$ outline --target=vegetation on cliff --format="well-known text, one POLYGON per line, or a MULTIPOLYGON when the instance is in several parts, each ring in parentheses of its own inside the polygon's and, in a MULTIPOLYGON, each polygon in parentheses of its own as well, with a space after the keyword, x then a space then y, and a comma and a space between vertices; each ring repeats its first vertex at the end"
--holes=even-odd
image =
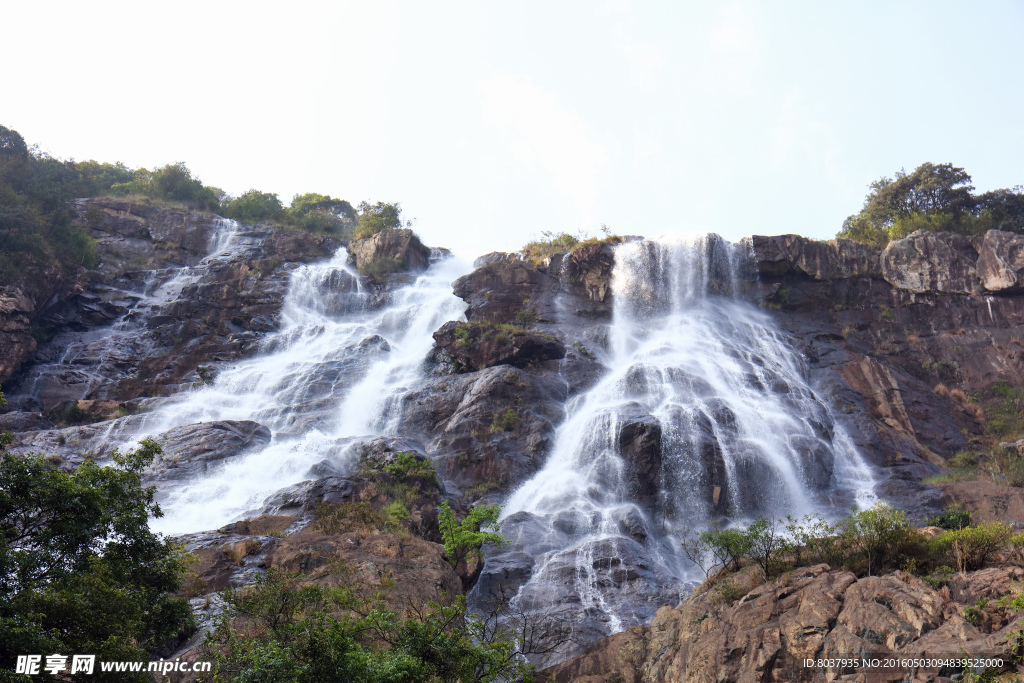
MULTIPOLYGON (((48 653, 95 654, 99 660, 146 660, 175 643, 195 629, 188 602, 171 595, 180 588, 184 565, 180 548, 150 532, 148 519, 162 515, 151 488, 141 487, 141 472, 160 451, 158 444, 145 440, 137 451, 114 455, 115 466, 101 467, 88 460, 71 473, 59 469, 42 455, 18 456, 2 453, 11 435, 0 435, 0 591, 5 597, 0 607, 0 660, 5 668, 12 665, 18 655, 48 653)), ((146 675, 116 680, 149 680, 146 675)))
POLYGON ((1024 186, 996 190, 977 195, 973 194, 972 178, 964 169, 948 164, 934 164, 926 162, 909 174, 902 170, 896 173, 893 178, 883 177, 869 185, 870 191, 860 212, 847 218, 838 236, 883 248, 890 241, 904 237, 917 230, 953 232, 963 234, 980 234, 993 229, 1024 234, 1024 186))
POLYGON ((572 253, 593 245, 604 244, 617 244, 622 242, 622 236, 612 235, 609 227, 602 224, 603 237, 588 237, 581 231, 574 235, 567 232, 556 233, 552 231, 543 231, 540 238, 527 243, 521 250, 525 259, 536 266, 556 253, 564 252, 572 253))

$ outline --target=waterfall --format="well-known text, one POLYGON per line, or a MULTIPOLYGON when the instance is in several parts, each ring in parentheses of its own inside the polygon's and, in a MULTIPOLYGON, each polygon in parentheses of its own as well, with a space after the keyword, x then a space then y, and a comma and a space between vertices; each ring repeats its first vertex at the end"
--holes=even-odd
MULTIPOLYGON (((819 512, 829 514, 872 498, 873 479, 846 434, 809 382, 803 360, 767 313, 743 299, 752 257, 749 244, 731 244, 714 235, 632 242, 617 247, 613 277, 614 309, 607 374, 589 391, 572 399, 546 465, 509 497, 502 512, 502 529, 531 567, 515 598, 519 607, 557 621, 568 621, 585 634, 606 635, 647 620, 659 606, 676 598, 697 575, 677 550, 686 531, 704 529, 713 518, 734 524, 761 514, 774 517, 819 512)), ((480 583, 482 592, 501 580, 509 551, 496 551, 493 578, 480 583)))
POLYGON ((208 239, 207 254, 194 266, 158 269, 143 272, 135 289, 129 285, 125 291, 115 290, 126 311, 110 325, 81 331, 73 329, 62 332, 36 353, 37 361, 13 393, 35 398, 48 407, 58 400, 83 399, 103 394, 105 388, 126 375, 134 366, 134 359, 147 356, 152 341, 143 333, 148 320, 177 299, 183 290, 217 268, 238 258, 255 244, 242 234, 242 226, 233 220, 217 218, 208 239))
POLYGON ((154 529, 166 533, 183 533, 219 527, 262 505, 266 497, 284 487, 315 476, 310 469, 343 472, 352 459, 351 443, 358 438, 395 433, 399 399, 423 378, 423 362, 433 344, 432 332, 446 321, 461 318, 466 304, 452 295, 452 280, 468 268, 456 258, 437 263, 407 286, 389 292, 382 308, 378 293, 363 290, 357 274, 347 265, 348 253, 342 248, 327 262, 304 265, 292 272, 282 311, 280 330, 266 338, 257 356, 228 366, 208 385, 174 397, 155 410, 112 425, 107 441, 133 443, 183 425, 216 420, 253 420, 269 428, 274 438, 266 447, 234 457, 204 477, 160 490, 165 516, 153 523, 154 529))

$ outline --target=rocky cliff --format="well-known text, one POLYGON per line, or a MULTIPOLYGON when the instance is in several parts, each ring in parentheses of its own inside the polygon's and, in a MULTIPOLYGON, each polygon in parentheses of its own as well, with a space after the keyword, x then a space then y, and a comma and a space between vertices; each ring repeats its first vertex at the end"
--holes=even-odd
MULTIPOLYGON (((514 545, 490 551, 487 566, 445 570, 427 503, 409 509, 415 539, 378 527, 327 531, 309 526, 318 504, 370 504, 377 512, 391 501, 352 469, 361 449, 415 453, 431 460, 440 480, 426 501, 451 500, 456 507, 502 501, 545 463, 570 401, 588 391, 608 371, 616 246, 598 243, 536 263, 518 254, 489 253, 451 286, 465 304, 465 318, 432 328, 434 345, 417 374, 389 404, 383 443, 349 435, 329 441, 321 460, 246 514, 263 520, 251 528, 231 527, 186 539, 202 559, 202 592, 245 583, 268 565, 311 571, 335 560, 384 569, 411 585, 467 588, 516 590, 555 540, 535 532, 529 514, 514 516, 504 526, 514 545)), ((988 482, 934 486, 921 482, 944 469, 949 458, 987 434, 983 398, 997 382, 1024 385, 1023 237, 994 231, 976 238, 919 232, 878 251, 850 241, 817 242, 796 236, 751 238, 745 296, 759 304, 805 358, 809 383, 828 401, 859 449, 882 475, 878 492, 922 519, 955 499, 985 502, 982 517, 1024 520, 1024 501, 1015 487, 988 482)), ((99 244, 102 265, 45 302, 31 300, 15 288, 0 289, 0 374, 13 398, 0 426, 18 431, 11 451, 46 450, 73 467, 87 450, 96 458, 146 425, 162 397, 210 382, 233 362, 273 348, 260 346, 280 327, 289 278, 301 263, 326 260, 340 245, 330 238, 263 226, 230 226, 210 215, 92 200, 79 205, 80 217, 99 244)), ((644 563, 655 544, 638 513, 621 519, 622 542, 608 542, 590 562, 595 581, 635 604, 639 621, 655 621, 619 635, 556 670, 558 680, 614 680, 587 675, 634 675, 608 653, 633 648, 652 680, 669 680, 715 650, 723 677, 763 676, 766 667, 782 671, 817 639, 848 638, 837 619, 883 618, 868 611, 876 593, 912 606, 891 628, 901 647, 915 647, 937 628, 972 639, 987 638, 1009 625, 993 615, 991 631, 968 631, 957 620, 958 609, 905 576, 867 582, 819 566, 749 591, 737 604, 714 604, 706 594, 678 608, 678 588, 644 563), (867 598, 842 598, 856 588, 867 598)), ((169 490, 252 453, 328 427, 338 413, 331 394, 363 380, 379 360, 397 355, 381 335, 361 332, 282 406, 266 407, 249 418, 179 424, 156 435, 169 451, 148 473, 149 480, 169 490), (274 431, 263 423, 282 413, 290 426, 274 431)), ((666 438, 659 423, 640 413, 622 422, 617 448, 637 510, 659 513, 658 486, 669 467, 663 457, 666 438)), ((318 296, 358 296, 359 308, 331 307, 325 325, 347 314, 381 310, 412 276, 382 271, 357 280, 340 267, 321 283, 318 296)), ((428 266, 431 252, 402 234, 352 247, 355 263, 364 267, 378 255, 416 269, 428 266)), ((593 609, 579 622, 577 645, 540 661, 547 664, 581 651, 611 628, 593 609)), ((565 588, 564 602, 540 606, 551 620, 578 608, 576 566, 552 569, 565 588)), ((711 506, 726 506, 717 469, 702 488, 711 506)), ((832 478, 831 464, 807 455, 824 488, 832 478)), ((721 468, 721 456, 709 447, 702 455, 709 469, 721 468)), ((833 438, 831 425, 816 421, 823 442, 833 438)), ((556 531, 570 538, 576 522, 567 519, 556 531)), ((384 315, 380 330, 395 328, 384 315)))

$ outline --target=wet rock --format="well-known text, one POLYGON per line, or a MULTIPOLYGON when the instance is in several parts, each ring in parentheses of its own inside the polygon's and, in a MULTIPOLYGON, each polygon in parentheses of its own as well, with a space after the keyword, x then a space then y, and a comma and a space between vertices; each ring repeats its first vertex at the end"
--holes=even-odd
POLYGON ((455 492, 473 491, 476 496, 510 490, 539 468, 550 447, 555 427, 564 417, 563 403, 567 395, 565 383, 554 373, 543 371, 528 372, 509 366, 496 366, 475 372, 432 378, 403 398, 401 421, 407 434, 423 442, 448 490, 455 492))
POLYGON ((504 365, 520 367, 562 358, 566 355, 565 346, 555 338, 518 328, 506 329, 495 324, 484 322, 468 323, 453 321, 445 324, 433 334, 437 348, 444 353, 447 359, 463 372, 480 370, 489 367, 504 365))
POLYGON ((265 447, 271 440, 270 429, 256 422, 248 421, 223 420, 223 421, 206 422, 178 427, 153 438, 162 445, 163 453, 150 467, 146 474, 147 479, 153 481, 180 480, 200 476, 224 460, 238 455, 246 451, 265 447))
POLYGON ((956 234, 918 231, 905 238, 892 241, 881 253, 882 274, 885 280, 897 288, 916 293, 934 292, 968 294, 974 292, 978 285, 976 266, 978 259, 978 251, 972 238, 956 234))
POLYGON ((319 504, 338 504, 360 500, 366 487, 366 482, 358 477, 342 477, 331 476, 314 480, 304 481, 285 488, 267 498, 259 512, 260 515, 287 515, 299 517, 310 517, 319 504))
POLYGON ((619 451, 626 465, 623 478, 631 494, 640 504, 649 508, 653 508, 662 485, 662 427, 655 417, 649 416, 645 419, 628 422, 622 426, 619 435, 619 451))
POLYGON ((542 290, 558 288, 558 281, 515 254, 489 254, 485 259, 485 263, 469 274, 458 278, 453 284, 453 292, 469 304, 466 313, 467 320, 501 323, 513 321, 516 315, 539 299, 542 290))
POLYGON ((991 230, 985 234, 980 250, 976 267, 982 286, 987 290, 993 292, 1016 292, 1024 289, 1024 236, 1013 233, 991 230))
POLYGON ((353 240, 348 247, 351 261, 361 271, 375 262, 391 261, 401 264, 401 269, 417 271, 426 269, 430 262, 431 250, 423 245, 412 230, 404 228, 387 229, 368 238, 353 240))

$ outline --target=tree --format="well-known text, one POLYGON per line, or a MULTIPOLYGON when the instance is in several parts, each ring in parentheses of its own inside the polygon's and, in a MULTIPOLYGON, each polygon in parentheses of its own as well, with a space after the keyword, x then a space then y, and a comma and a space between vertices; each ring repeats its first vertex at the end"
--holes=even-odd
POLYGON ((308 231, 321 233, 336 234, 342 234, 356 219, 355 211, 349 202, 316 193, 307 193, 302 195, 295 194, 290 207, 286 213, 287 222, 308 231))
POLYGON ((991 217, 991 228, 1004 231, 1019 233, 1024 233, 1024 186, 1017 185, 1011 189, 1001 189, 987 192, 977 197, 975 210, 982 213, 988 212, 991 217))
MULTIPOLYGON (((186 600, 170 597, 180 588, 183 565, 181 549, 150 531, 148 519, 162 515, 154 499, 155 487, 141 487, 141 472, 161 448, 148 439, 132 452, 112 454, 115 465, 102 467, 89 460, 70 473, 55 466, 42 455, 15 456, 5 452, 0 455, 0 594, 6 596, 0 607, 0 659, 7 668, 21 654, 79 653, 96 654, 99 660, 149 660, 148 654, 174 643, 195 629, 190 608, 186 600)), ((0 441, 0 451, 10 443, 9 434, 0 441)))
POLYGON ((232 201, 227 205, 224 216, 246 223, 252 224, 267 220, 277 215, 283 210, 283 206, 276 194, 265 193, 255 189, 251 189, 232 201))
POLYGON ((354 235, 356 239, 362 239, 370 237, 387 229, 399 228, 402 224, 401 217, 401 205, 397 203, 390 203, 378 202, 374 205, 364 201, 359 204, 359 216, 354 235))
POLYGON ((916 229, 945 230, 960 230, 969 219, 975 202, 972 193, 971 176, 962 168, 954 167, 950 164, 934 164, 926 162, 909 174, 902 170, 896 173, 894 178, 884 177, 871 183, 861 211, 845 220, 839 236, 871 244, 883 246, 891 239, 902 237, 916 229))
POLYGON ((851 549, 861 551, 866 558, 868 576, 874 570, 879 569, 897 560, 903 551, 919 535, 907 518, 905 512, 897 509, 884 502, 880 502, 872 507, 864 510, 856 511, 840 523, 846 542, 851 549))
POLYGON ((485 531, 483 529, 496 526, 501 510, 501 505, 478 506, 470 509, 468 514, 459 524, 447 501, 438 506, 438 524, 444 544, 447 558, 453 568, 457 568, 459 563, 473 556, 479 561, 483 560, 482 546, 487 543, 493 543, 500 546, 507 543, 501 533, 485 531))

